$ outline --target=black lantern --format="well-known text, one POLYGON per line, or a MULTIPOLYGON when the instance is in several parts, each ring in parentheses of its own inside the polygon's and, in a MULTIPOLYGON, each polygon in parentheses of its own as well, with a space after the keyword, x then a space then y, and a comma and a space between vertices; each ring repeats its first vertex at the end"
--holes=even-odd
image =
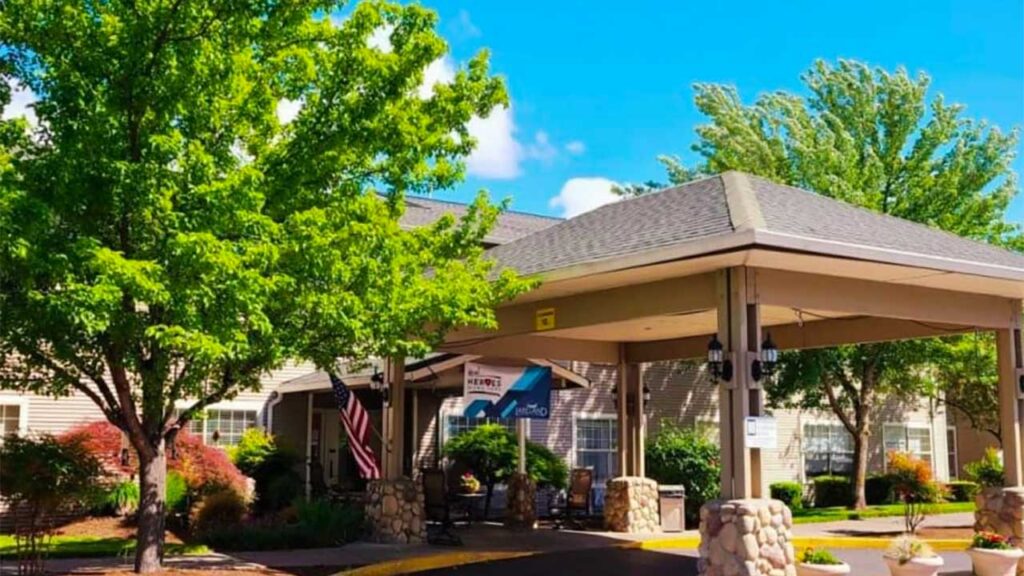
POLYGON ((642 390, 642 395, 645 407, 651 400, 651 391, 649 387, 645 383, 642 390))
POLYGON ((370 389, 376 391, 381 395, 383 405, 386 407, 390 405, 389 385, 385 382, 384 374, 380 372, 375 367, 375 371, 370 380, 370 389))
POLYGON ((759 381, 763 378, 772 376, 777 368, 779 350, 772 340, 769 332, 762 344, 759 356, 753 363, 751 369, 751 376, 755 381, 759 381))
POLYGON ((717 335, 713 335, 711 340, 708 345, 708 349, 707 365, 713 381, 716 383, 722 380, 727 382, 731 381, 733 374, 732 360, 726 359, 722 343, 718 340, 717 335))
MULTIPOLYGON (((645 384, 642 389, 642 396, 645 408, 651 399, 651 389, 645 384)), ((612 394, 613 404, 617 412, 618 409, 618 390, 617 385, 612 388, 612 394)), ((627 411, 633 412, 635 397, 627 395, 627 411)))

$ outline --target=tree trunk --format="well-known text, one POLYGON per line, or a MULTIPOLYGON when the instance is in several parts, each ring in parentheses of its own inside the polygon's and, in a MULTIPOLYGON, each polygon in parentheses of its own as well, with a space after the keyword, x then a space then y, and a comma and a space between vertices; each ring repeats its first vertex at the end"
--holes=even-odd
POLYGON ((868 456, 868 435, 865 429, 854 435, 854 452, 853 456, 854 462, 853 493, 853 508, 857 510, 867 508, 865 487, 867 474, 868 456))
POLYGON ((163 557, 165 522, 165 493, 167 465, 164 441, 161 440, 155 451, 156 455, 150 459, 140 453, 140 500, 138 514, 137 546, 134 570, 138 573, 152 573, 160 570, 163 557))

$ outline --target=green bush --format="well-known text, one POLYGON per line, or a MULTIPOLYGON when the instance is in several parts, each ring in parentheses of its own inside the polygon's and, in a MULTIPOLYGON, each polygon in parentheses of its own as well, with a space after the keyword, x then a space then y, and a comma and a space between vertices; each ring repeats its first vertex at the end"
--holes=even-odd
POLYGON ((168 514, 176 514, 186 512, 188 508, 188 488, 187 483, 182 475, 174 471, 170 471, 167 476, 165 490, 165 506, 168 514))
POLYGON ((978 461, 969 463, 964 466, 965 474, 968 479, 978 484, 982 487, 1000 487, 1005 485, 1004 474, 1004 465, 997 450, 991 447, 986 449, 985 455, 978 461))
POLYGON ((254 507, 257 512, 262 514, 278 512, 288 506, 300 495, 304 481, 296 469, 301 460, 299 456, 277 444, 273 436, 258 428, 251 428, 244 433, 239 443, 228 451, 232 461, 241 472, 255 481, 255 497, 254 507))
POLYGON ((356 540, 363 534, 365 524, 362 509, 354 506, 334 504, 326 501, 296 503, 294 523, 285 523, 267 518, 259 522, 232 527, 216 527, 201 535, 204 543, 218 550, 272 550, 332 547, 356 540))
POLYGON ((893 480, 891 476, 887 475, 871 475, 865 481, 865 493, 867 504, 871 505, 890 504, 895 502, 895 498, 893 492, 893 480))
POLYGON ((798 482, 784 481, 770 484, 770 494, 772 499, 780 500, 792 509, 801 509, 803 506, 803 488, 798 482))
POLYGON ((973 502, 980 490, 980 486, 976 482, 968 481, 951 481, 946 486, 949 498, 952 502, 973 502))
POLYGON ((559 489, 566 488, 568 481, 568 468, 564 460, 543 445, 527 442, 527 451, 528 474, 537 484, 537 488, 550 487, 559 489))
POLYGON ((821 549, 807 548, 800 557, 800 562, 806 564, 823 566, 834 565, 840 565, 844 563, 828 551, 821 549))
POLYGON ((649 440, 646 450, 646 464, 648 476, 660 484, 683 485, 686 491, 685 512, 687 523, 693 525, 698 520, 700 507, 707 501, 718 497, 720 486, 720 448, 700 431, 690 428, 683 428, 671 423, 667 422, 662 424, 660 431, 649 440))
POLYGON ((116 484, 107 491, 103 503, 103 508, 106 513, 119 516, 134 514, 138 509, 140 498, 140 491, 137 481, 125 480, 116 484))
POLYGON ((820 476, 813 479, 813 499, 815 507, 822 508, 840 506, 850 506, 853 501, 853 496, 852 483, 850 478, 842 476, 820 476))

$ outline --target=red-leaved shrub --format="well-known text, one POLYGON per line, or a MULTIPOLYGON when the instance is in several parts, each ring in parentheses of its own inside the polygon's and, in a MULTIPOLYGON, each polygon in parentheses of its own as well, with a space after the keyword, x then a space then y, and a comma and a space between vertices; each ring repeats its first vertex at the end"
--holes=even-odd
MULTIPOLYGON (((246 480, 224 452, 218 448, 204 445, 200 438, 183 430, 178 434, 173 446, 168 446, 168 469, 180 473, 185 480, 190 491, 198 495, 204 495, 225 489, 229 489, 243 496, 246 492, 246 480)), ((138 472, 138 460, 133 448, 122 443, 122 433, 118 428, 106 421, 98 421, 78 426, 61 435, 60 441, 78 441, 108 469, 122 474, 136 476, 138 472), (122 465, 122 449, 128 446, 128 465, 122 465)))

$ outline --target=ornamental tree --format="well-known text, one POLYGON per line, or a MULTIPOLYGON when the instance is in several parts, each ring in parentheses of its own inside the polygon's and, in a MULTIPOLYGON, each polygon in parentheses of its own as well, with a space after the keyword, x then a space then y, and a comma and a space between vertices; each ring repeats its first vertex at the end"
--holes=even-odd
POLYGON ((490 75, 485 52, 473 57, 449 82, 424 86, 424 70, 448 49, 435 30, 436 15, 419 7, 368 1, 349 8, 336 1, 114 0, 103 2, 11 0, 0 13, 0 96, 7 105, 12 83, 31 89, 37 98, 33 124, 22 118, 0 122, 0 379, 3 387, 59 396, 73 393, 86 394, 127 437, 139 459, 141 492, 136 571, 157 571, 162 556, 167 443, 207 406, 259 385, 260 376, 290 358, 310 360, 327 369, 339 359, 423 354, 455 325, 494 326, 493 306, 526 287, 510 273, 494 277, 479 244, 500 211, 481 195, 461 220, 449 218, 413 231, 399 225, 405 193, 429 193, 450 187, 464 176, 464 158, 475 146, 466 124, 507 101, 502 81, 490 75), (174 407, 181 398, 192 401, 180 414, 174 407), (294 119, 277 113, 299 108, 294 119))

